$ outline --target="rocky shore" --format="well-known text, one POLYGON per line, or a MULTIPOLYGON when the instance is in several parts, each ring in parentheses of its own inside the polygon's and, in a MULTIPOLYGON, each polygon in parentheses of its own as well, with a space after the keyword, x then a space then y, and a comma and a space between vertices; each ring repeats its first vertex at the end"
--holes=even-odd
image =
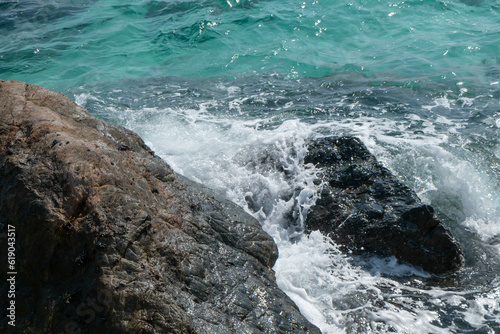
MULTIPOLYGON (((175 173, 168 164, 154 154, 135 133, 99 120, 61 94, 21 82, 0 80, 0 241, 5 247, 0 253, 0 262, 10 266, 0 274, 0 305, 6 314, 0 321, 0 332, 33 333, 321 333, 303 317, 296 306, 277 286, 273 266, 278 256, 276 244, 262 229, 259 223, 241 208, 209 189, 175 173)), ((414 192, 404 185, 376 160, 359 139, 351 137, 332 137, 310 141, 304 163, 314 163, 321 171, 322 193, 306 218, 306 230, 319 230, 333 239, 348 252, 356 254, 367 253, 395 257, 436 275, 459 269, 463 260, 460 247, 451 234, 434 216, 432 207, 423 204, 414 192)))

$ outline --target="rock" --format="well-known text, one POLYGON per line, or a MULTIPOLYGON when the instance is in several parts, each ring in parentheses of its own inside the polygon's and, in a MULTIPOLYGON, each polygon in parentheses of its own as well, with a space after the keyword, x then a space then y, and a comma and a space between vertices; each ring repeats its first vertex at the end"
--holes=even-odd
POLYGON ((61 94, 21 82, 0 80, 0 236, 2 248, 0 260, 4 266, 1 273, 1 308, 6 311, 11 299, 6 298, 10 285, 6 283, 7 231, 15 231, 15 263, 10 271, 15 272, 15 329, 8 324, 9 318, 1 316, 0 332, 35 333, 321 333, 301 315, 293 302, 277 287, 272 267, 278 255, 277 248, 273 241, 261 228, 258 222, 234 204, 205 188, 178 175, 149 149, 137 135, 125 129, 102 122, 61 94))
POLYGON ((462 262, 462 254, 459 246, 448 230, 435 217, 431 206, 423 204, 415 193, 401 182, 385 168, 381 166, 359 139, 352 137, 327 137, 310 143, 304 163, 312 163, 323 170, 320 179, 324 182, 321 197, 311 209, 306 219, 306 228, 310 230, 318 230, 328 235, 345 250, 358 254, 367 252, 384 256, 394 256, 400 260, 422 268, 429 273, 439 274, 458 269, 462 262))

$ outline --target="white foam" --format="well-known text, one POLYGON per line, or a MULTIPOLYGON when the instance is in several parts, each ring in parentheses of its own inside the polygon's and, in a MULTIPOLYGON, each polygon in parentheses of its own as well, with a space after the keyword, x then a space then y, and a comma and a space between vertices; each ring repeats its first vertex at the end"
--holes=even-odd
POLYGON ((88 101, 89 100, 93 100, 101 102, 104 102, 95 96, 89 93, 81 93, 77 95, 75 95, 75 103, 83 107, 85 107, 88 101))
POLYGON ((237 93, 241 92, 241 88, 237 86, 231 86, 227 88, 227 91, 229 95, 233 95, 237 93))
POLYGON ((446 96, 436 98, 434 99, 432 104, 428 105, 423 105, 422 108, 430 111, 438 107, 444 108, 448 110, 451 110, 452 106, 452 100, 449 99, 448 96, 444 95, 446 96))

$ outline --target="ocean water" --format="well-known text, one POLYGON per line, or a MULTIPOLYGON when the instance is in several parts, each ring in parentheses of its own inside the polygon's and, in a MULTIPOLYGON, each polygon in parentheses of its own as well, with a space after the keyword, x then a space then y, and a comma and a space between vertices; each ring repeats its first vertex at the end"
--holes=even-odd
POLYGON ((220 191, 258 219, 279 246, 280 256, 275 266, 278 285, 293 299, 304 315, 326 333, 500 333, 500 2, 496 0, 411 0, 407 1, 259 0, 184 0, 156 1, 78 0, 0 0, 0 80, 18 79, 62 92, 100 118, 140 133, 149 146, 179 173, 220 191), (303 222, 320 189, 314 182, 318 169, 303 163, 306 139, 345 134, 359 136, 380 161, 435 208, 437 215, 457 237, 465 254, 465 265, 458 273, 440 278, 390 258, 344 255, 332 241, 318 233, 303 234, 303 222))

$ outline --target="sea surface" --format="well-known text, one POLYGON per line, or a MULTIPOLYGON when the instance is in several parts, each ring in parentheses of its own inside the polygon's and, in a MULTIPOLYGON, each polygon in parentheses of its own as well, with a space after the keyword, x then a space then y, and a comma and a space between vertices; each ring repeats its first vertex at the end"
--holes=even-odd
POLYGON ((0 0, 0 78, 21 80, 61 92, 103 120, 126 127, 140 134, 151 148, 181 174, 220 191, 258 219, 278 245, 280 256, 274 268, 279 286, 293 299, 304 315, 326 333, 500 333, 500 0, 348 0, 172 0, 168 1, 86 0, 0 0), (303 163, 306 139, 345 134, 359 136, 379 160, 429 204, 462 245, 465 256, 464 269, 447 277, 436 277, 390 258, 356 257, 340 252, 336 244, 318 233, 303 234, 303 220, 318 195, 318 186, 313 182, 319 170, 303 163))

